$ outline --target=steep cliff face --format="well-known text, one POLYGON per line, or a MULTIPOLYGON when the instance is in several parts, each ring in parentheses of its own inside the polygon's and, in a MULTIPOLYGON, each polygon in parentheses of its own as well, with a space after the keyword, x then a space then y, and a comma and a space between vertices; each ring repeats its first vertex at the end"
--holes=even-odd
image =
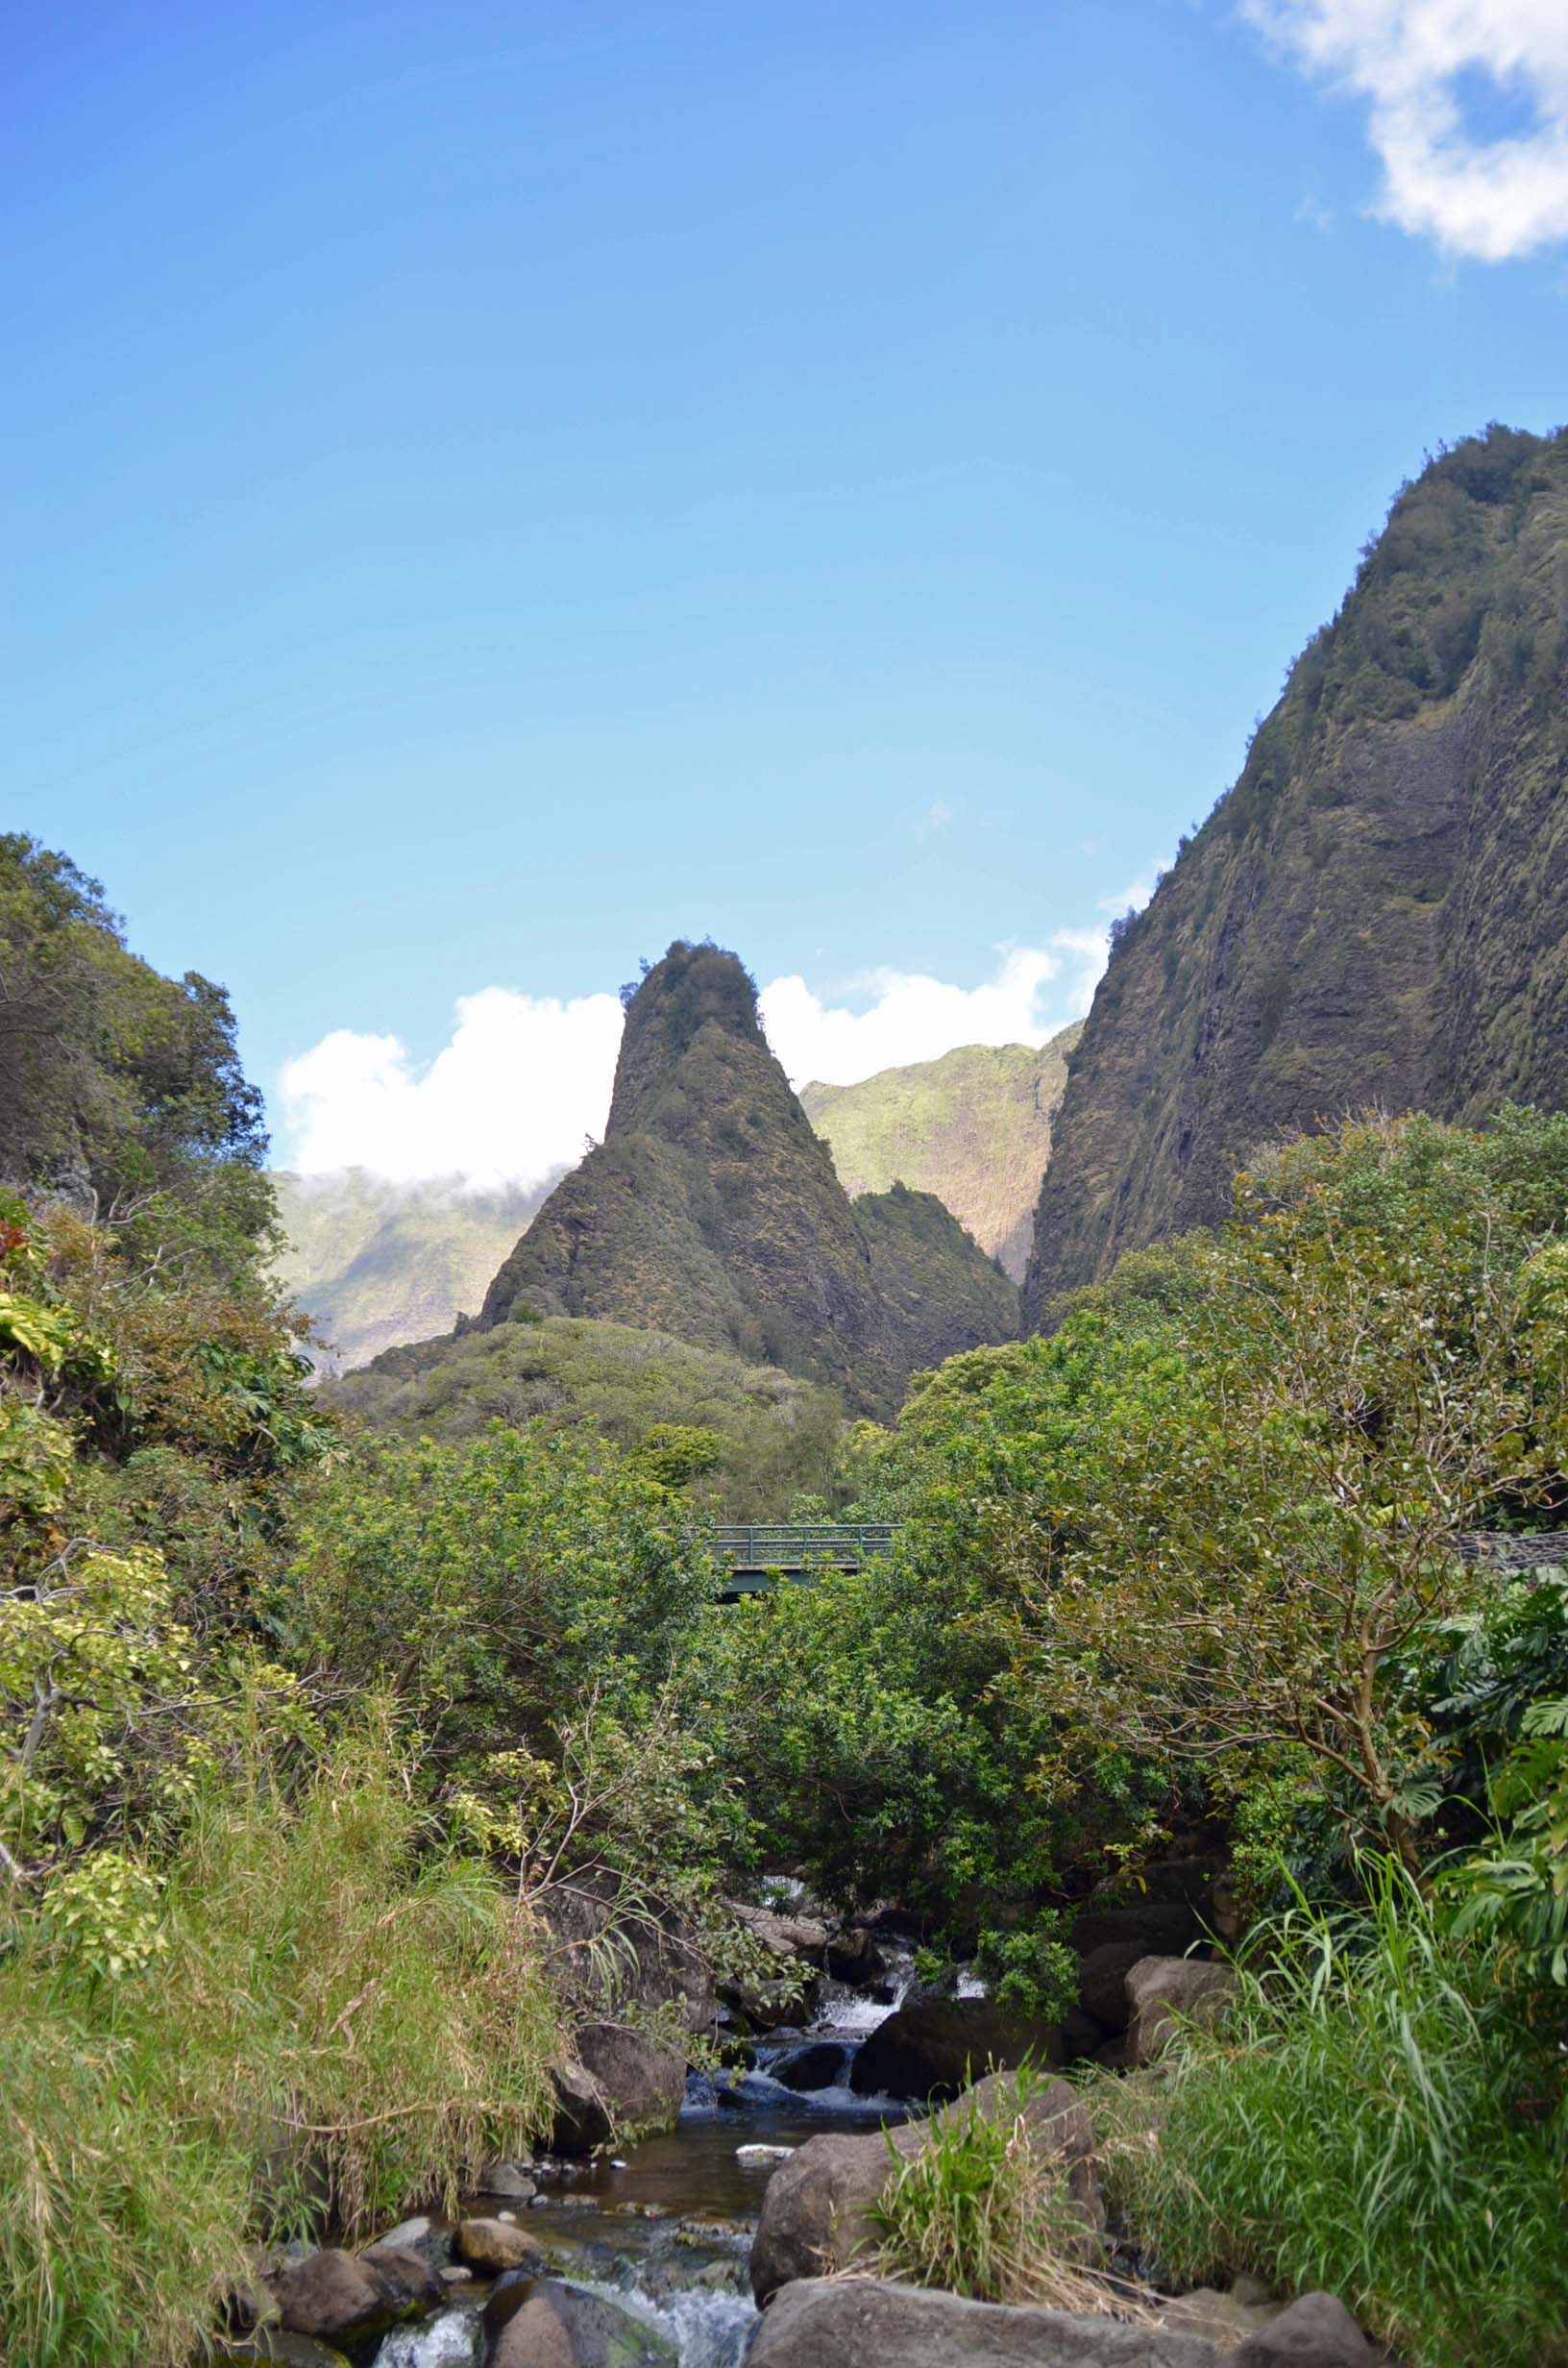
POLYGON ((1190 841, 1142 914, 1122 930, 1071 1065, 1038 1211, 1022 1305, 1025 1328, 1040 1327, 1056 1294, 1104 1274, 1122 1250, 1225 1214, 1232 1172, 1261 1143, 1373 1104, 1471 1121, 1507 1097, 1556 1105, 1568 1101, 1568 442, 1493 430, 1446 453, 1400 494, 1342 609, 1295 663, 1281 701, 1257 734, 1238 781, 1190 841))
POLYGON ((958 1347, 1008 1336, 1017 1321, 1011 1286, 936 1203, 919 1215, 900 1207, 872 1228, 861 1223, 760 1028, 753 986, 736 957, 713 948, 676 944, 649 974, 629 1004, 605 1139, 551 1195, 493 1281, 478 1320, 483 1329, 527 1315, 591 1316, 658 1331, 834 1384, 851 1406, 884 1413, 896 1404, 909 1371, 958 1347))
POLYGON ((831 1146, 836 1172, 851 1196, 886 1192, 897 1182, 936 1196, 1016 1282, 1022 1279, 1032 1243, 1034 1208, 1050 1151, 1052 1122, 1064 1089, 1068 1056, 1082 1030, 1074 1024, 1041 1046, 960 1047, 935 1060, 888 1070, 852 1085, 807 1084, 799 1096, 807 1116, 831 1146))

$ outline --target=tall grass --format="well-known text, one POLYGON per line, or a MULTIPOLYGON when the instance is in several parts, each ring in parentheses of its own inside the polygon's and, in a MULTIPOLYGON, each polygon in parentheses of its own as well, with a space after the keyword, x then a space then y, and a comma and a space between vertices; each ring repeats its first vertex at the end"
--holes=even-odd
POLYGON ((1369 1868, 1369 1908, 1360 1919, 1295 1911, 1274 1923, 1222 2033, 1185 2032, 1155 2084, 1107 2082, 1096 2091, 1097 2117, 1109 2149, 1113 2189, 1133 2226, 1181 2279, 1199 2282, 1222 2270, 1258 2272, 1286 2289, 1329 2288, 1415 2368, 1539 2368, 1568 2360, 1568 2163, 1560 2061, 1511 2014, 1482 1956, 1456 1948, 1398 1863, 1380 1860, 1369 1868))
POLYGON ((1110 2307, 1107 2284, 1082 2270, 1087 2228, 1067 2189, 1067 2164, 1029 2121, 1029 2108, 1043 2082, 1026 2066, 1012 2077, 1010 2097, 993 2094, 990 2110, 972 2094, 932 2118, 919 2151, 906 2158, 890 2136, 889 2149, 895 2171, 873 2214, 882 2231, 878 2266, 882 2274, 993 2303, 1040 2303, 1081 2312, 1110 2307))
POLYGON ((325 2216, 353 2235, 415 2195, 452 2193, 465 2162, 527 2144, 545 2120, 556 2012, 528 1923, 482 1869, 434 1845, 377 1721, 337 1746, 292 1803, 268 1773, 213 1788, 199 1804, 163 1894, 168 1947, 151 1970, 115 1985, 94 1980, 36 1934, 0 1968, 0 2355, 9 2368, 185 2368, 228 2289, 246 2275, 248 2239, 325 2216))

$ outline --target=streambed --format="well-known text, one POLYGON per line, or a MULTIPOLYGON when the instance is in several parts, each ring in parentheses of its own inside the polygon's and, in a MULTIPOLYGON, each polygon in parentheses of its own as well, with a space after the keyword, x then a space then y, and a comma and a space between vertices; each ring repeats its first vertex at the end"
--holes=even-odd
MULTIPOLYGON (((672 2347, 681 2368, 735 2368, 756 2319, 747 2272, 750 2241, 766 2183, 777 2160, 766 2149, 796 2147, 828 2131, 863 2131, 907 2118, 911 2108, 888 2098, 855 2096, 846 2083, 855 2049, 894 2010, 905 1985, 898 1980, 878 1999, 824 1984, 819 2014, 809 2027, 777 2031, 757 2044, 752 2068, 741 2074, 690 2077, 685 2107, 674 2130, 649 2137, 612 2159, 549 2165, 540 2174, 541 2198, 517 2212, 520 2222, 550 2248, 552 2272, 626 2308, 672 2347), (773 2077, 805 2047, 837 2048, 841 2059, 832 2085, 802 2095, 773 2077)), ((374 2368, 475 2368, 484 2356, 479 2315, 490 2287, 478 2282, 455 2293, 451 2306, 384 2337, 374 2355, 374 2368)), ((494 2199, 476 2199, 476 2210, 494 2211, 494 2199)))

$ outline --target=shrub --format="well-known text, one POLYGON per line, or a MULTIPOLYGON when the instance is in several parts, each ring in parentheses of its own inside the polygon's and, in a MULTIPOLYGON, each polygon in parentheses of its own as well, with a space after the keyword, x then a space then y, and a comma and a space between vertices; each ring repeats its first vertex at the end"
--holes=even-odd
POLYGON ((1287 2289, 1328 2288, 1414 2368, 1537 2368, 1568 2357, 1568 2260, 1560 2241, 1568 2154, 1562 2123, 1537 2117, 1558 2084, 1543 2044, 1510 2014, 1483 1956, 1455 1946, 1403 1868, 1389 1857, 1371 1863, 1369 1912, 1356 1918, 1294 1910, 1257 1936, 1272 1952, 1244 1974, 1239 2003, 1218 2034, 1187 2030, 1167 2054, 1160 2084, 1105 2082, 1097 2090, 1099 2125, 1110 2139, 1114 2198, 1175 2276, 1198 2283, 1221 2271, 1260 2273, 1287 2289))

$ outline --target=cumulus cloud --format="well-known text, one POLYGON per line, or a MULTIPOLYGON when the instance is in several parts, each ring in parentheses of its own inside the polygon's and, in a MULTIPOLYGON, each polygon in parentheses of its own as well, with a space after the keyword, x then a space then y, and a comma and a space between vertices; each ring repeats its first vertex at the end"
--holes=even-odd
MULTIPOLYGON (((619 998, 603 993, 567 1001, 491 987, 458 999, 451 1040, 423 1067, 396 1036, 335 1029, 284 1068, 281 1080, 281 1131, 291 1169, 317 1175, 356 1166, 396 1183, 456 1176, 478 1191, 538 1184, 581 1158, 586 1139, 603 1132, 623 1021, 619 998)), ((799 975, 778 977, 761 991, 760 1006, 769 1041, 793 1082, 853 1083, 883 1069, 931 1059, 962 1044, 1038 1043, 1087 1010, 1106 958, 1107 929, 1098 926, 1058 929, 1042 948, 1002 947, 993 976, 971 988, 885 967, 822 997, 799 975)), ((1140 883, 1113 902, 1118 911, 1149 891, 1140 883)))
POLYGON ((581 1158, 585 1138, 604 1127, 623 1017, 618 997, 604 993, 566 1001, 491 987, 458 999, 451 1040, 428 1066, 420 1068, 397 1037, 335 1029, 284 1068, 280 1083, 283 1130, 292 1147, 291 1165, 308 1174, 358 1166, 396 1182, 456 1174, 478 1189, 534 1184, 581 1158))
POLYGON ((852 1083, 887 1068, 933 1058, 962 1044, 1038 1043, 1083 1010, 1104 959, 1102 933, 1062 930, 1043 948, 1004 948, 995 976, 969 990, 927 975, 879 968, 843 990, 855 1000, 825 1001, 798 974, 779 977, 763 990, 759 1002, 769 1041, 793 1082, 852 1083), (1090 960, 1094 970, 1085 994, 1083 973, 1090 960))
POLYGON ((1370 139, 1384 170, 1375 213, 1409 233, 1429 236, 1452 256, 1497 261, 1522 257, 1568 236, 1568 9, 1563 0, 1241 0, 1242 13, 1307 69, 1370 103, 1370 139), (1489 138, 1467 116, 1467 104, 1479 94, 1507 111, 1514 128, 1489 138))

